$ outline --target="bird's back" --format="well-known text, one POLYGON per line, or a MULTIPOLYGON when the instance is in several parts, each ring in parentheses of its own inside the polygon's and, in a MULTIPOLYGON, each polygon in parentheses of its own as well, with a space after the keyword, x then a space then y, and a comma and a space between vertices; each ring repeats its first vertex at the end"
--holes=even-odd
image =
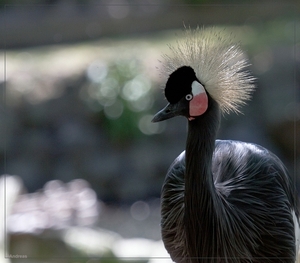
MULTIPOLYGON (((221 207, 215 209, 216 217, 220 219, 215 233, 220 237, 215 241, 219 251, 217 256, 228 255, 232 257, 239 257, 241 261, 235 260, 231 262, 249 262, 244 258, 250 256, 253 262, 292 262, 295 255, 295 220, 299 227, 298 219, 299 213, 297 206, 294 187, 288 174, 282 162, 272 153, 260 146, 236 141, 224 141, 218 140, 215 145, 215 149, 212 160, 212 174, 217 196, 220 200, 221 207)), ((179 262, 185 257, 189 256, 185 250, 188 244, 185 244, 184 215, 184 186, 185 164, 185 153, 183 152, 172 164, 167 174, 162 192, 162 234, 165 245, 174 261, 179 262)))

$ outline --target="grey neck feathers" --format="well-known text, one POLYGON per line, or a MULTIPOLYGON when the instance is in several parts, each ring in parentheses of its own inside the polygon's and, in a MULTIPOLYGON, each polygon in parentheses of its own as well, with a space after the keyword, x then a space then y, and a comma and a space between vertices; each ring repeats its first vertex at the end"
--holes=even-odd
MULTIPOLYGON (((203 115, 198 117, 194 120, 189 122, 187 143, 186 146, 186 163, 185 186, 185 212, 184 216, 187 241, 189 249, 189 253, 191 257, 197 257, 205 255, 217 255, 215 241, 217 237, 216 229, 217 219, 216 212, 218 208, 218 197, 214 186, 212 172, 212 157, 215 146, 215 141, 220 121, 220 111, 217 103, 211 100, 208 110, 203 115)), ((205 258, 201 258, 200 262, 206 262, 205 258)), ((211 258, 206 260, 210 262, 211 258)), ((192 260, 196 262, 197 260, 192 260)))

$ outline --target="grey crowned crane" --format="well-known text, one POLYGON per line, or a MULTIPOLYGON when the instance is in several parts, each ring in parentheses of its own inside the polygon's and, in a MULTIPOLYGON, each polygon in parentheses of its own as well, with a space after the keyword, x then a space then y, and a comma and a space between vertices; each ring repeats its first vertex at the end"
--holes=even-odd
POLYGON ((184 30, 184 38, 178 41, 176 46, 170 46, 171 54, 164 56, 162 72, 168 76, 164 92, 169 104, 154 116, 153 122, 162 121, 179 115, 188 118, 188 131, 185 151, 178 156, 168 170, 162 190, 161 203, 161 227, 163 242, 173 261, 178 263, 185 262, 287 262, 294 263, 297 259, 299 244, 299 214, 297 197, 295 187, 285 167, 278 157, 263 147, 250 143, 227 140, 216 140, 221 114, 240 111, 240 107, 249 99, 254 88, 253 78, 247 70, 248 63, 239 45, 232 42, 223 32, 213 28, 197 28, 184 30))

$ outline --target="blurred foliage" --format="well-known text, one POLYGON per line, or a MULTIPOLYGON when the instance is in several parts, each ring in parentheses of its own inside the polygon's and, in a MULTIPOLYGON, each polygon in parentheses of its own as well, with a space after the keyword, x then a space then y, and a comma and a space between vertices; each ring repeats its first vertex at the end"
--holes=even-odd
POLYGON ((104 127, 114 142, 120 143, 127 142, 142 135, 138 120, 148 113, 152 106, 154 100, 151 88, 152 84, 148 76, 143 73, 144 68, 141 61, 135 57, 131 57, 107 62, 97 60, 90 64, 87 70, 88 83, 83 87, 82 92, 84 100, 91 109, 96 112, 103 121, 104 127))
POLYGON ((11 262, 61 262, 65 263, 69 262, 84 263, 88 262, 95 263, 119 263, 123 260, 118 259, 110 250, 100 256, 98 255, 93 255, 81 250, 78 248, 71 247, 66 244, 59 236, 50 238, 48 237, 44 237, 41 235, 20 234, 16 235, 10 235, 10 255, 24 255, 27 257, 23 259, 17 258, 11 258, 11 262))

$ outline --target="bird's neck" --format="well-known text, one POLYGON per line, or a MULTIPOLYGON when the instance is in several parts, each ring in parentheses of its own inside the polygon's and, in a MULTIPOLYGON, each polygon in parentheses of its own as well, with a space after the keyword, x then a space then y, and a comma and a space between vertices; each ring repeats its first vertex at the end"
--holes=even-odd
POLYGON ((213 240, 204 240, 203 237, 213 238, 215 229, 216 218, 215 214, 217 197, 213 181, 212 170, 212 156, 214 151, 216 135, 219 127, 220 119, 220 112, 218 107, 216 104, 211 106, 205 114, 189 122, 187 143, 186 146, 186 163, 185 186, 185 214, 184 216, 187 239, 187 241, 191 250, 190 254, 196 256, 201 253, 201 255, 210 254, 215 249, 213 240), (198 251, 201 246, 202 252, 198 251))

